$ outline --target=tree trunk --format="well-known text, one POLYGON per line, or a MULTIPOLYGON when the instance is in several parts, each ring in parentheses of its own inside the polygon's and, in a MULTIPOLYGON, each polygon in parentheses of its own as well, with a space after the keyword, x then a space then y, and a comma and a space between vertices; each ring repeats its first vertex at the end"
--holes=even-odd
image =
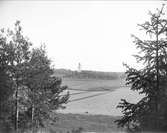
POLYGON ((35 109, 34 100, 34 89, 32 89, 32 113, 30 114, 32 114, 31 118, 32 128, 32 133, 34 133, 34 123, 35 125, 34 120, 34 113, 35 109))
POLYGON ((16 98, 15 103, 15 133, 18 133, 18 122, 19 116, 18 103, 18 87, 17 85, 15 97, 16 98))
POLYGON ((31 115, 32 121, 31 119, 32 127, 32 133, 34 133, 34 123, 35 125, 34 120, 34 104, 32 104, 32 117, 31 115))

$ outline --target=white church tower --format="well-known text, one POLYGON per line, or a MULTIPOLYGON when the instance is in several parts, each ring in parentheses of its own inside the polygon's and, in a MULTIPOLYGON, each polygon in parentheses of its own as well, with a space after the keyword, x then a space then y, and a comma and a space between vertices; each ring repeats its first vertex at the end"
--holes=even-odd
POLYGON ((81 63, 78 63, 78 72, 81 72, 81 63))

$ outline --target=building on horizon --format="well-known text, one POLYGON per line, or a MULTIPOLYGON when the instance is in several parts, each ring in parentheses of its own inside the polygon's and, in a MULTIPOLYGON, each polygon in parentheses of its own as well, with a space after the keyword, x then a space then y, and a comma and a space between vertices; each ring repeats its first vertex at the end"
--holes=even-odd
POLYGON ((76 71, 81 72, 82 71, 81 67, 81 63, 79 61, 78 66, 78 70, 76 71))

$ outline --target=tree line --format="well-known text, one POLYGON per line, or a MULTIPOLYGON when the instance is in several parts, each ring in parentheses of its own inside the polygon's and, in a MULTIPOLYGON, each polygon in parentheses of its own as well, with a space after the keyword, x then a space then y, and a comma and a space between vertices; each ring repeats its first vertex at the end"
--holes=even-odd
POLYGON ((30 130, 34 133, 41 127, 45 127, 46 125, 51 124, 55 121, 55 111, 59 108, 64 108, 69 98, 69 94, 66 90, 68 86, 62 86, 60 78, 53 76, 54 70, 51 65, 51 61, 48 57, 46 53, 45 46, 41 46, 37 48, 33 48, 33 44, 29 40, 27 37, 23 36, 22 28, 20 25, 20 21, 16 21, 13 29, 4 29, 4 28, 0 30, 0 132, 10 132, 21 133, 26 130, 30 130), (59 95, 64 91, 63 95, 59 95))
POLYGON ((69 70, 63 69, 55 69, 55 75, 58 75, 63 78, 71 78, 86 79, 94 79, 109 80, 115 80, 120 78, 124 78, 124 73, 122 72, 123 73, 119 72, 108 72, 96 71, 82 70, 81 72, 69 70))

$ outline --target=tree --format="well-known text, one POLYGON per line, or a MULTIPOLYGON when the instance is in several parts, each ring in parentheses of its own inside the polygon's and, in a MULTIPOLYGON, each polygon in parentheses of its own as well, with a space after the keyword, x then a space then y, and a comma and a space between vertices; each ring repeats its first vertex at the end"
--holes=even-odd
POLYGON ((69 94, 65 92, 63 96, 61 93, 68 88, 66 87, 68 86, 61 86, 61 79, 53 76, 54 72, 52 68, 51 69, 50 61, 46 55, 46 52, 43 46, 40 48, 34 49, 32 50, 30 62, 27 64, 24 82, 24 85, 27 86, 28 91, 27 94, 27 102, 29 106, 27 106, 27 112, 29 112, 31 120, 32 128, 33 131, 39 127, 43 127, 50 122, 50 121, 55 122, 55 111, 59 108, 64 108, 64 104, 68 102, 69 94))
POLYGON ((121 119, 116 121, 119 126, 126 127, 130 131, 167 131, 167 93, 167 63, 167 20, 163 18, 165 14, 163 12, 164 4, 161 9, 161 10, 157 9, 157 13, 149 13, 150 17, 150 21, 146 21, 144 24, 138 25, 143 29, 150 35, 150 40, 142 40, 137 37, 133 35, 134 39, 135 39, 134 44, 135 42, 137 48, 140 49, 139 54, 135 56, 138 62, 142 62, 145 66, 143 69, 137 70, 126 65, 128 70, 126 72, 127 76, 126 81, 127 81, 126 85, 131 85, 131 90, 135 91, 139 91, 139 94, 144 94, 145 96, 138 102, 136 104, 127 102, 125 99, 122 99, 117 108, 122 108, 123 116, 121 119))

